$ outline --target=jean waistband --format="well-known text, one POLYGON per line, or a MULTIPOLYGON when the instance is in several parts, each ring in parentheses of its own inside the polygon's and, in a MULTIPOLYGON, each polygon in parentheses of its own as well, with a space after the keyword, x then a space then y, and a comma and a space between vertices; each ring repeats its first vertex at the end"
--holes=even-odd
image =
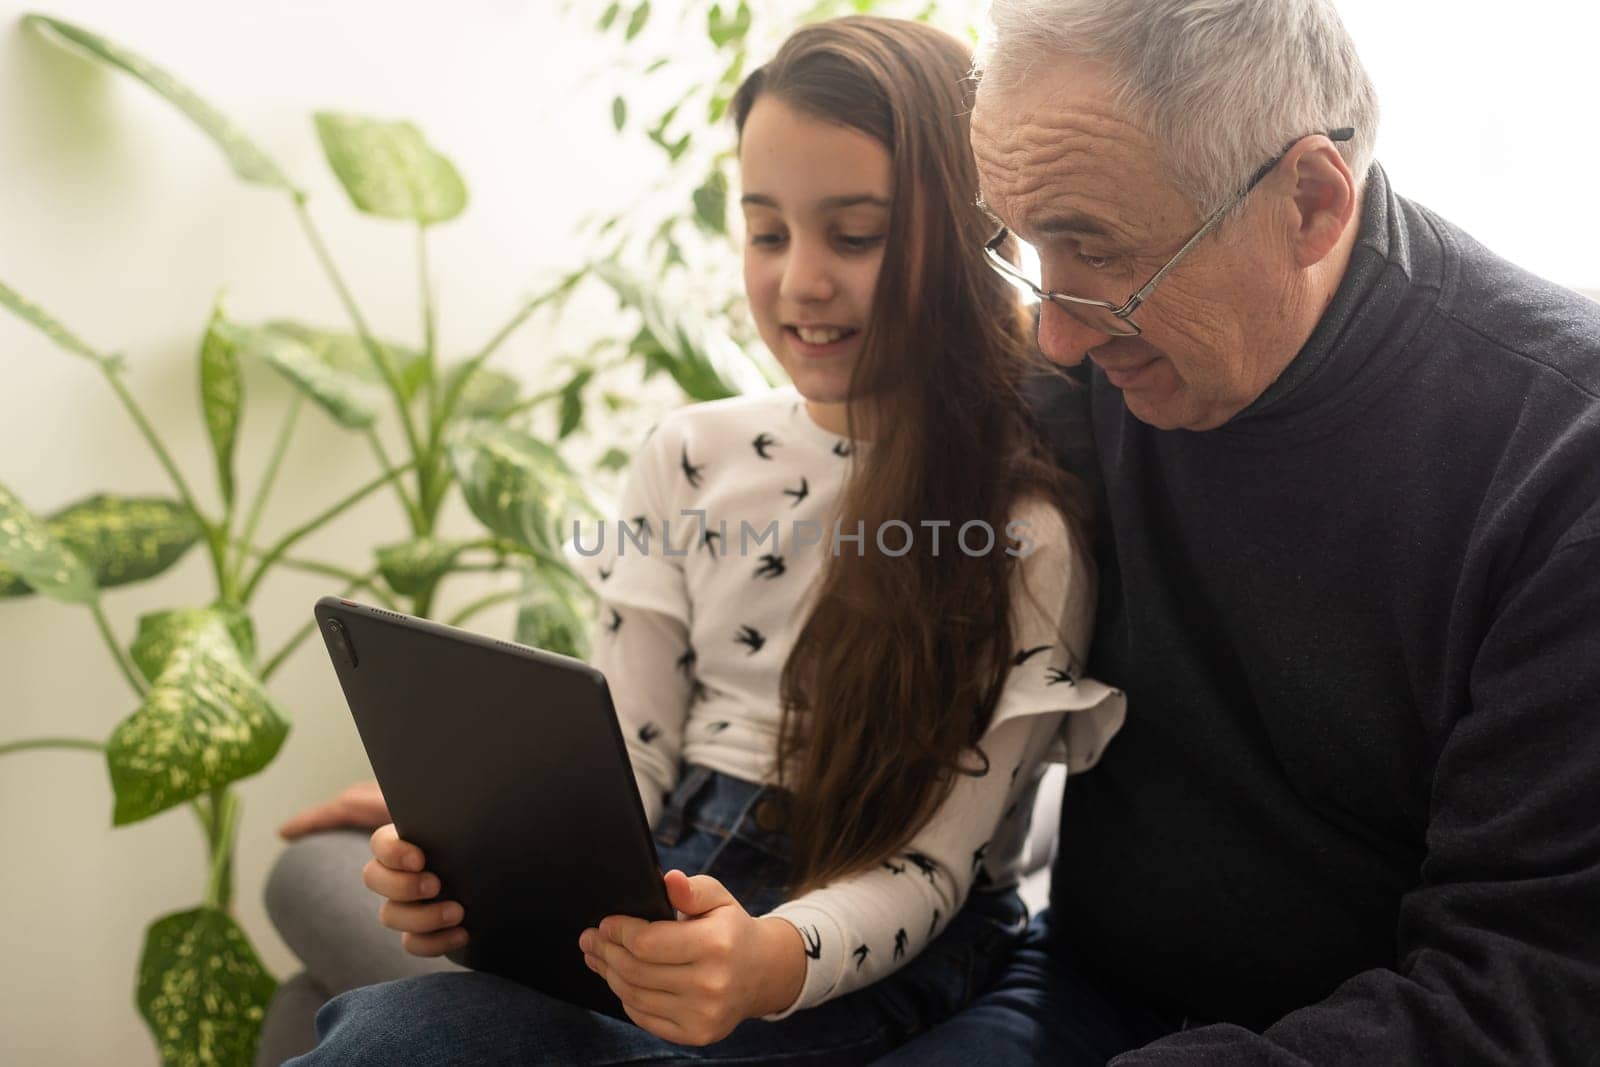
POLYGON ((775 856, 787 857, 790 843, 783 829, 784 793, 774 787, 749 781, 695 764, 686 764, 675 789, 669 797, 655 828, 656 836, 667 845, 676 845, 690 829, 740 838, 775 856))

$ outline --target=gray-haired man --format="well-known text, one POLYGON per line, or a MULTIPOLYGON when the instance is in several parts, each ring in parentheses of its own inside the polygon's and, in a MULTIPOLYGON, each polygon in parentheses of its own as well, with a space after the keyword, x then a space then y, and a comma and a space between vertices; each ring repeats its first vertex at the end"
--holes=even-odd
POLYGON ((1037 248, 1042 267, 1041 347, 1061 365, 1089 364, 1087 396, 1105 491, 1101 606, 1091 671, 1129 693, 1129 722, 1096 770, 1068 784, 1051 907, 997 991, 895 1057, 907 1063, 1334 1064, 1593 1063, 1600 1040, 1600 306, 1509 266, 1445 221, 1395 194, 1372 158, 1377 102, 1343 27, 1327 0, 998 0, 972 128, 986 202, 998 222, 1037 248))

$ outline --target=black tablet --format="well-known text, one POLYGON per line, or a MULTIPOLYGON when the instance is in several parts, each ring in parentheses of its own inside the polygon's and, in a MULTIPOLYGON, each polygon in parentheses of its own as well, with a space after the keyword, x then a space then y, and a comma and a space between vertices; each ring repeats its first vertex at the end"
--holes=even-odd
POLYGON ((603 981, 585 966, 577 941, 581 931, 613 913, 660 921, 674 917, 605 678, 579 660, 335 597, 323 597, 313 610, 370 761, 401 837, 423 849, 428 869, 441 878, 441 897, 461 902, 470 942, 450 958, 473 969, 502 975, 569 1002, 615 1014, 619 1005, 603 981))

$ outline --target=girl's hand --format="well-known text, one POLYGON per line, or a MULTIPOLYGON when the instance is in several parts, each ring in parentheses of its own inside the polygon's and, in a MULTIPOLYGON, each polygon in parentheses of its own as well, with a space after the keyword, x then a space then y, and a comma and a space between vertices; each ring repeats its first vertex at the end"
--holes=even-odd
POLYGON ((282 825, 278 832, 285 840, 293 840, 315 832, 350 827, 369 831, 392 820, 377 781, 353 784, 331 800, 301 811, 282 825))
POLYGON ((386 898, 379 911, 379 920, 382 925, 402 933, 402 946, 411 954, 425 957, 440 956, 467 943, 467 932, 460 926, 464 912, 459 902, 434 900, 441 888, 438 877, 424 869, 424 855, 418 847, 398 837, 395 826, 391 823, 378 828, 371 837, 372 859, 363 870, 363 882, 371 890, 386 898))
POLYGON ((579 944, 589 968, 602 976, 621 1001, 628 1017, 646 1031, 678 1044, 703 1046, 725 1038, 741 1021, 787 1009, 799 995, 805 979, 805 949, 800 934, 789 922, 777 917, 752 918, 717 880, 708 876, 689 877, 676 869, 664 875, 668 897, 682 920, 654 922, 614 915, 580 935, 579 944))

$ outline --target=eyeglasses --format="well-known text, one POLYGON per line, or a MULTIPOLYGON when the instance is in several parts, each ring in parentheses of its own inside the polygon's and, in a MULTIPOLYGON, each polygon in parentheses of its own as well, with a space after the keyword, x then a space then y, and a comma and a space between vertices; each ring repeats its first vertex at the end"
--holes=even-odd
MULTIPOLYGON (((1176 253, 1146 284, 1120 305, 1104 301, 1044 290, 1038 283, 1006 258, 1001 250, 1011 233, 1003 226, 985 245, 985 252, 992 267, 1004 277, 1042 301, 1050 301, 1096 332, 1116 337, 1137 336, 1142 330, 1130 318, 1150 296, 1157 286, 1194 247, 1215 228, 1229 211, 1241 202, 1283 159, 1302 138, 1297 138, 1278 155, 1261 167, 1242 190, 1216 209, 1176 253)), ((1347 127, 1330 131, 1325 135, 1334 142, 1350 141, 1354 136, 1355 130, 1347 127)))

